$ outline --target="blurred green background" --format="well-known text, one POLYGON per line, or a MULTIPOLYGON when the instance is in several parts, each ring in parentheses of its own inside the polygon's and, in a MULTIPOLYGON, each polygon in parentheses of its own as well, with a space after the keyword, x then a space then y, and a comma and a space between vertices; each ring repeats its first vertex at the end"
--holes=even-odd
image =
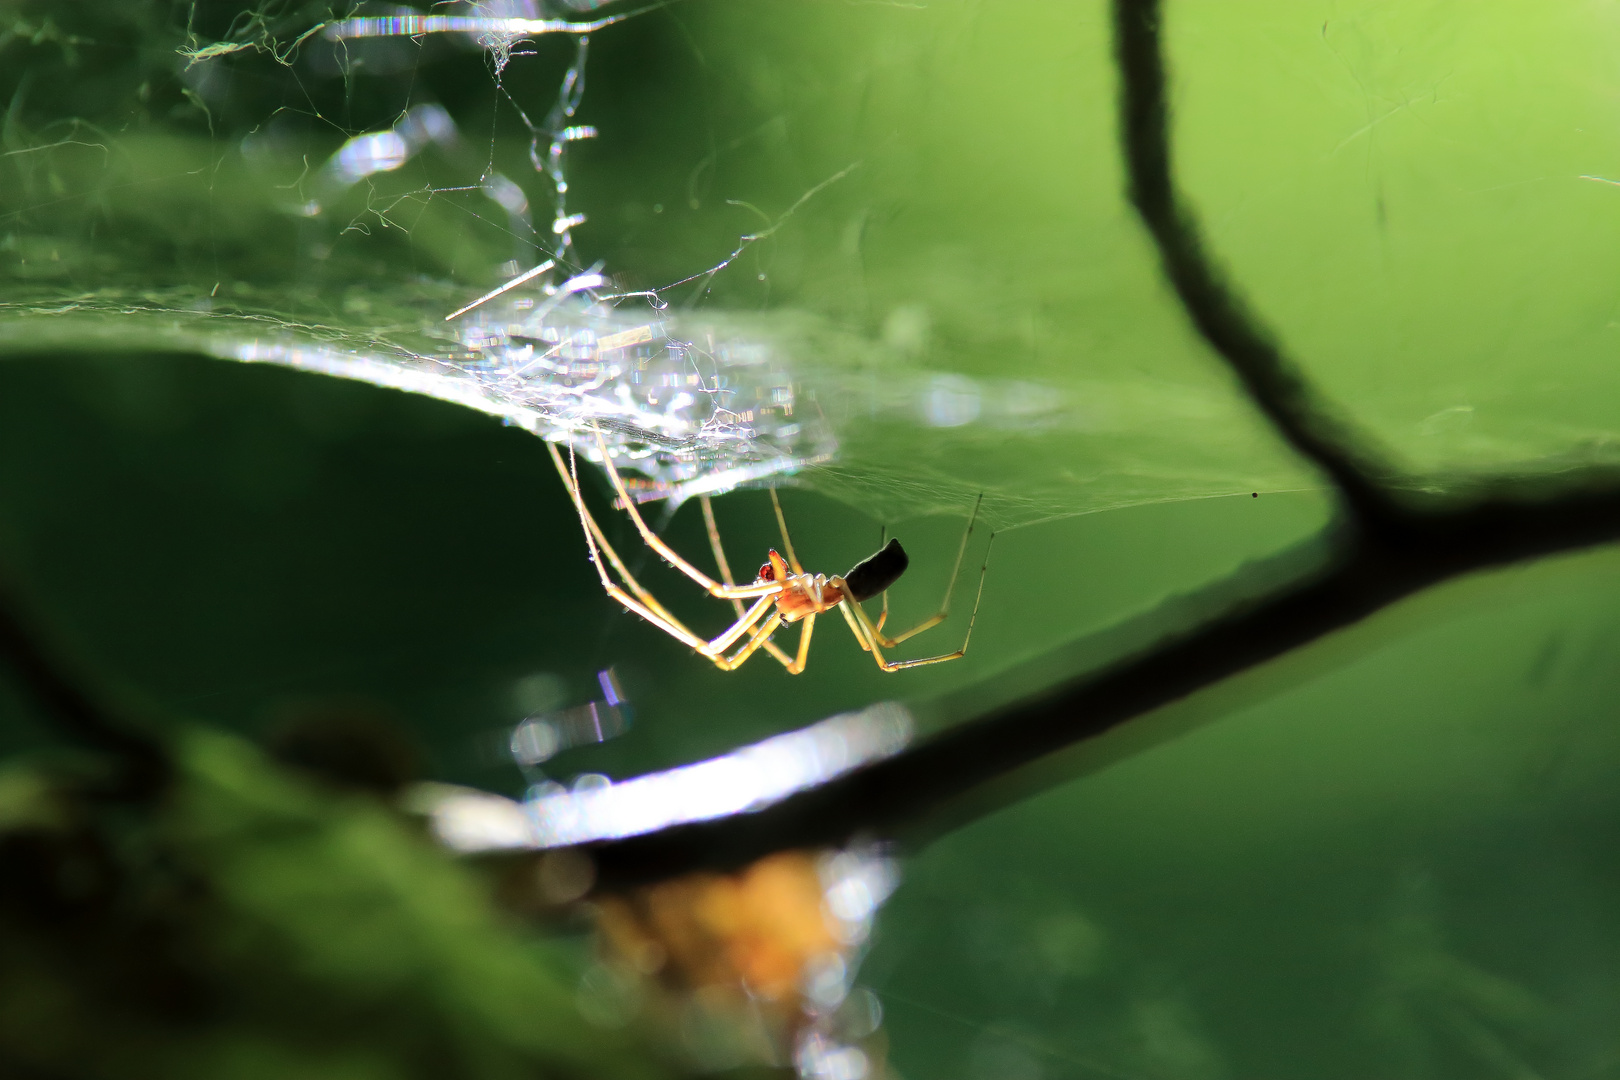
MULTIPOLYGON (((876 547, 880 526, 906 539, 914 567, 893 595, 897 619, 932 611, 974 494, 999 533, 971 653, 960 663, 883 677, 836 624, 825 625, 803 677, 760 663, 722 675, 602 597, 541 442, 459 407, 357 383, 201 355, 258 336, 420 345, 432 320, 500 282, 516 239, 472 184, 491 166, 521 183, 544 226, 549 197, 513 102, 537 120, 548 111, 575 43, 543 36, 502 69, 464 40, 294 41, 324 8, 0 3, 0 350, 0 557, 77 656, 166 711, 258 737, 301 710, 354 702, 389 713, 422 745, 433 776, 516 794, 525 780, 499 752, 500 733, 531 710, 592 700, 599 669, 615 669, 636 711, 629 735, 551 762, 555 776, 665 768, 886 697, 911 703, 926 731, 1107 660, 1112 628, 1316 533, 1328 498, 1268 434, 1175 305, 1121 192, 1107 8, 1099 3, 858 3, 685 0, 593 34, 579 119, 601 133, 570 150, 578 251, 630 288, 654 288, 708 269, 830 177, 854 165, 708 284, 667 294, 704 317, 767 327, 839 413, 840 456, 781 492, 805 562, 838 573, 876 547), (315 218, 294 212, 329 154, 426 101, 450 112, 461 143, 371 178, 315 218), (1037 419, 928 423, 928 387, 1041 400, 1037 419), (253 46, 191 64, 177 51, 223 41, 253 46)), ((894 1068, 915 1079, 1620 1076, 1620 866, 1615 857, 1617 554, 1600 550, 1455 583, 1064 757, 1025 801, 942 839, 907 861, 861 976, 883 999, 894 1068)), ((1616 458, 1615 246, 1620 200, 1620 6, 1606 3, 1174 2, 1165 7, 1180 178, 1203 219, 1214 256, 1329 396, 1393 453, 1422 468, 1518 472, 1544 456, 1616 458)), ((773 539, 766 496, 743 491, 715 503, 734 563, 747 568, 773 539)), ((725 613, 652 567, 647 580, 679 613, 718 628, 725 613)), ((670 543, 708 565, 696 506, 670 522, 670 543)), ((39 741, 21 708, 3 703, 11 751, 39 741)), ((953 648, 962 615, 930 636, 953 648)))

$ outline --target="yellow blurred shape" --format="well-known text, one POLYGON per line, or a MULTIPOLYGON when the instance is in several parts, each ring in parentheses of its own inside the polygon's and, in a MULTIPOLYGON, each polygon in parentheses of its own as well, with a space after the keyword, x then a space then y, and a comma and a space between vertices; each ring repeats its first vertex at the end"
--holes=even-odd
POLYGON ((696 874, 599 900, 599 924, 608 948, 633 966, 683 988, 723 987, 772 1001, 796 1005, 806 969, 817 958, 841 952, 841 944, 823 908, 824 891, 814 856, 802 851, 772 855, 733 875, 696 874))

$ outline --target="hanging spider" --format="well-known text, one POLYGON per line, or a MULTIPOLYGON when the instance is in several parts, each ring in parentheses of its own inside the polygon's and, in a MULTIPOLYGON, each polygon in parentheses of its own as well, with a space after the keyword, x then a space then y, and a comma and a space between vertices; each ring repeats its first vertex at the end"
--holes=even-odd
POLYGON ((555 443, 546 444, 579 515, 592 562, 608 595, 726 671, 737 669, 761 647, 794 675, 804 670, 816 616, 837 608, 862 649, 871 653, 882 671, 891 672, 962 658, 968 648, 988 565, 988 548, 962 647, 953 652, 911 660, 886 660, 882 652, 946 620, 954 586, 982 497, 976 503, 961 543, 940 611, 893 638, 882 633, 888 614, 887 590, 909 566, 909 559, 897 539, 889 539, 880 550, 840 577, 806 573, 797 560, 776 493, 770 492, 787 559, 772 549, 753 583, 739 586, 733 580, 707 494, 700 497, 710 544, 724 583, 715 581, 669 547, 646 524, 624 484, 598 430, 597 441, 612 488, 648 547, 715 597, 731 601, 737 620, 720 635, 707 640, 691 631, 661 605, 630 573, 583 502, 573 450, 566 466, 555 443), (801 624, 796 654, 791 656, 769 639, 783 623, 801 624), (880 595, 884 608, 874 623, 861 604, 880 595), (610 578, 603 556, 623 582, 623 587, 610 578))

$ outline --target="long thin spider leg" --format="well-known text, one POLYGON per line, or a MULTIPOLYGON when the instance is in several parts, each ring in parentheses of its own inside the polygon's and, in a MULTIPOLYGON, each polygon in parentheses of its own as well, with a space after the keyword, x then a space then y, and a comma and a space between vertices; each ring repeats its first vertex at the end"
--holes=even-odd
POLYGON ((548 449, 580 516, 592 562, 607 593, 641 616, 706 657, 714 659, 746 632, 761 618, 774 601, 774 595, 763 595, 730 627, 712 640, 706 641, 691 631, 665 609, 630 573, 585 506, 578 485, 577 472, 564 467, 554 444, 548 443, 548 449), (632 599, 609 578, 602 564, 603 554, 638 599, 632 599))
POLYGON ((729 628, 711 641, 700 651, 706 656, 713 656, 721 653, 754 625, 775 602, 775 596, 763 596, 729 628))
MULTIPOLYGON (((876 630, 881 631, 887 620, 889 612, 888 590, 884 589, 881 596, 882 602, 881 612, 875 624, 876 630)), ((879 552, 886 546, 887 540, 886 523, 880 527, 880 542, 878 548, 879 552)))
MULTIPOLYGON (((810 636, 813 630, 814 614, 805 617, 801 626, 799 644, 796 658, 791 662, 771 643, 766 646, 791 674, 800 674, 806 665, 810 636)), ((791 569, 796 574, 804 574, 803 566, 798 561, 776 490, 772 487, 770 494, 775 515, 791 569)))
POLYGON ((758 628, 743 647, 730 657, 719 656, 711 658, 721 670, 732 671, 741 666, 761 645, 765 644, 781 623, 781 611, 773 611, 772 615, 758 628))
POLYGON ((787 669, 790 674, 799 674, 805 669, 816 615, 812 613, 804 617, 800 624, 800 633, 796 658, 791 664, 787 665, 787 669))
MULTIPOLYGON (((737 639, 759 620, 774 601, 774 594, 762 595, 747 611, 742 611, 740 601, 733 601, 738 607, 738 620, 719 635, 697 648, 702 655, 712 658, 733 645, 737 639)), ((587 512, 585 516, 588 527, 596 541, 608 555, 612 564, 625 582, 650 607, 667 621, 692 634, 682 623, 667 611, 638 581, 628 570, 592 516, 587 512)), ((579 491, 576 467, 571 451, 570 476, 574 493, 578 495, 579 491)))
MULTIPOLYGON (((711 497, 707 493, 700 495, 700 504, 712 552, 725 585, 734 587, 735 583, 728 561, 724 552, 713 511, 711 497)), ((743 606, 740 599, 732 598, 731 602, 738 616, 743 615, 743 606)))
POLYGON ((763 648, 793 674, 800 673, 792 670, 793 660, 772 641, 767 640, 763 644, 763 648))
MULTIPOLYGON (((774 600, 774 595, 768 594, 758 598, 745 612, 740 601, 733 599, 738 619, 733 625, 698 650, 706 656, 716 655, 728 648, 750 627, 759 620, 774 600)), ((685 627, 650 594, 626 568, 613 546, 608 542, 595 520, 587 514, 588 527, 622 579, 647 605, 669 622, 685 627)), ((573 478, 577 492, 577 473, 573 478)))
POLYGON ((671 565, 708 591, 711 595, 727 599, 756 597, 777 591, 773 582, 745 586, 723 585, 711 578, 678 554, 648 527, 635 502, 629 494, 614 464, 601 432, 593 425, 605 468, 615 492, 644 541, 649 546, 671 565))
MULTIPOLYGON (((695 649, 702 648, 706 643, 677 622, 656 612, 636 598, 631 596, 611 580, 603 564, 592 529, 593 523, 554 446, 548 443, 548 448, 579 513, 589 552, 590 561, 597 572, 604 591, 611 597, 679 641, 695 649)), ((616 566, 620 566, 616 554, 612 558, 616 566)))
POLYGON ((871 645, 863 631, 856 622, 854 617, 850 612, 853 605, 853 601, 845 601, 838 604, 838 609, 848 625, 851 632, 864 651, 871 652, 871 645))
MULTIPOLYGON (((800 631, 800 645, 796 659, 791 660, 774 643, 766 642, 765 647, 784 667, 791 674, 800 674, 804 669, 808 644, 807 637, 813 626, 813 615, 807 618, 800 631)), ((803 574, 804 570, 797 558, 776 490, 772 488, 769 492, 781 536, 791 570, 795 574, 803 574)))
POLYGON ((804 574, 803 568, 797 559, 795 551, 786 526, 784 517, 776 491, 772 488, 770 494, 775 514, 790 566, 795 574, 804 574))
POLYGON ((935 614, 909 629, 891 638, 881 634, 884 618, 887 614, 887 596, 885 591, 883 615, 872 628, 875 640, 886 648, 893 648, 900 643, 937 625, 947 619, 955 584, 959 575, 967 544, 972 534, 983 498, 982 493, 977 499, 966 529, 962 537, 944 598, 939 609, 935 614))
MULTIPOLYGON (((623 562, 613 546, 606 538, 594 518, 584 506, 578 483, 577 464, 572 448, 570 448, 570 465, 565 468, 554 444, 547 443, 548 448, 565 485, 578 510, 594 557, 598 549, 605 555, 620 578, 641 601, 665 619, 677 625, 682 625, 639 582, 623 562)), ((737 615, 743 614, 739 603, 737 615)))
MULTIPOLYGON (((700 495, 700 503, 712 552, 724 582, 728 586, 735 586, 735 581, 722 545, 709 494, 700 495)), ((767 652, 792 673, 799 673, 792 668, 794 661, 773 642, 766 639, 763 645, 767 652)), ((741 600, 734 597, 730 600, 739 619, 745 614, 741 600)))
MULTIPOLYGON (((870 649, 880 669, 887 673, 959 659, 964 656, 969 646, 982 596, 983 585, 988 568, 989 552, 987 548, 968 628, 961 647, 954 652, 910 660, 890 661, 883 658, 876 631, 863 609, 847 599, 840 603, 840 607, 850 607, 870 645, 870 649)), ((993 546, 994 533, 990 539, 993 546)))

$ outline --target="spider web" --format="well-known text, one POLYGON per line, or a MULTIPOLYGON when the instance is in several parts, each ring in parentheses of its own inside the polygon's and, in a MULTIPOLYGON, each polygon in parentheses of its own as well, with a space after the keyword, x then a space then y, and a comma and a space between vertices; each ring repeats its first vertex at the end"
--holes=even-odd
MULTIPOLYGON (((997 528, 1145 503, 1299 488, 1300 477, 1252 447, 1262 441, 1245 432, 1233 454, 1166 453, 1164 432, 1137 439, 1171 412, 1210 422, 1207 388, 1102 377, 1060 383, 1020 373, 930 369, 931 313, 903 303, 864 325, 795 304, 737 305, 743 283, 770 294, 776 255, 871 169, 859 156, 845 159, 782 200, 726 198, 729 220, 752 219, 709 258, 658 251, 640 267, 601 241, 614 230, 589 197, 617 179, 576 164, 628 140, 623 107, 599 109, 609 127, 592 118, 591 87, 613 95, 613 72, 592 79, 592 52, 608 36, 678 16, 678 8, 578 3, 553 9, 513 1, 412 8, 367 4, 330 13, 263 8, 216 26, 189 5, 167 61, 180 86, 171 114, 209 137, 207 152, 109 133, 80 118, 30 131, 10 125, 7 163, 16 178, 11 246, 29 267, 106 257, 50 195, 61 188, 126 225, 133 194, 166 184, 170 199, 192 198, 190 236, 146 236, 146 247, 179 249, 183 259, 123 255, 87 289, 41 276, 5 305, 12 347, 109 340, 289 366, 420 393, 481 410, 597 459, 604 444, 641 500, 803 482, 891 521, 924 513, 958 513, 984 492, 986 518, 997 528), (1015 476, 978 467, 1012 438, 1029 441, 1015 476), (1064 461, 1106 444, 1113 459, 1079 476, 1064 461), (64 258, 61 248, 76 238, 84 250, 64 258)), ((744 136, 702 154, 686 185, 692 207, 744 136)))

